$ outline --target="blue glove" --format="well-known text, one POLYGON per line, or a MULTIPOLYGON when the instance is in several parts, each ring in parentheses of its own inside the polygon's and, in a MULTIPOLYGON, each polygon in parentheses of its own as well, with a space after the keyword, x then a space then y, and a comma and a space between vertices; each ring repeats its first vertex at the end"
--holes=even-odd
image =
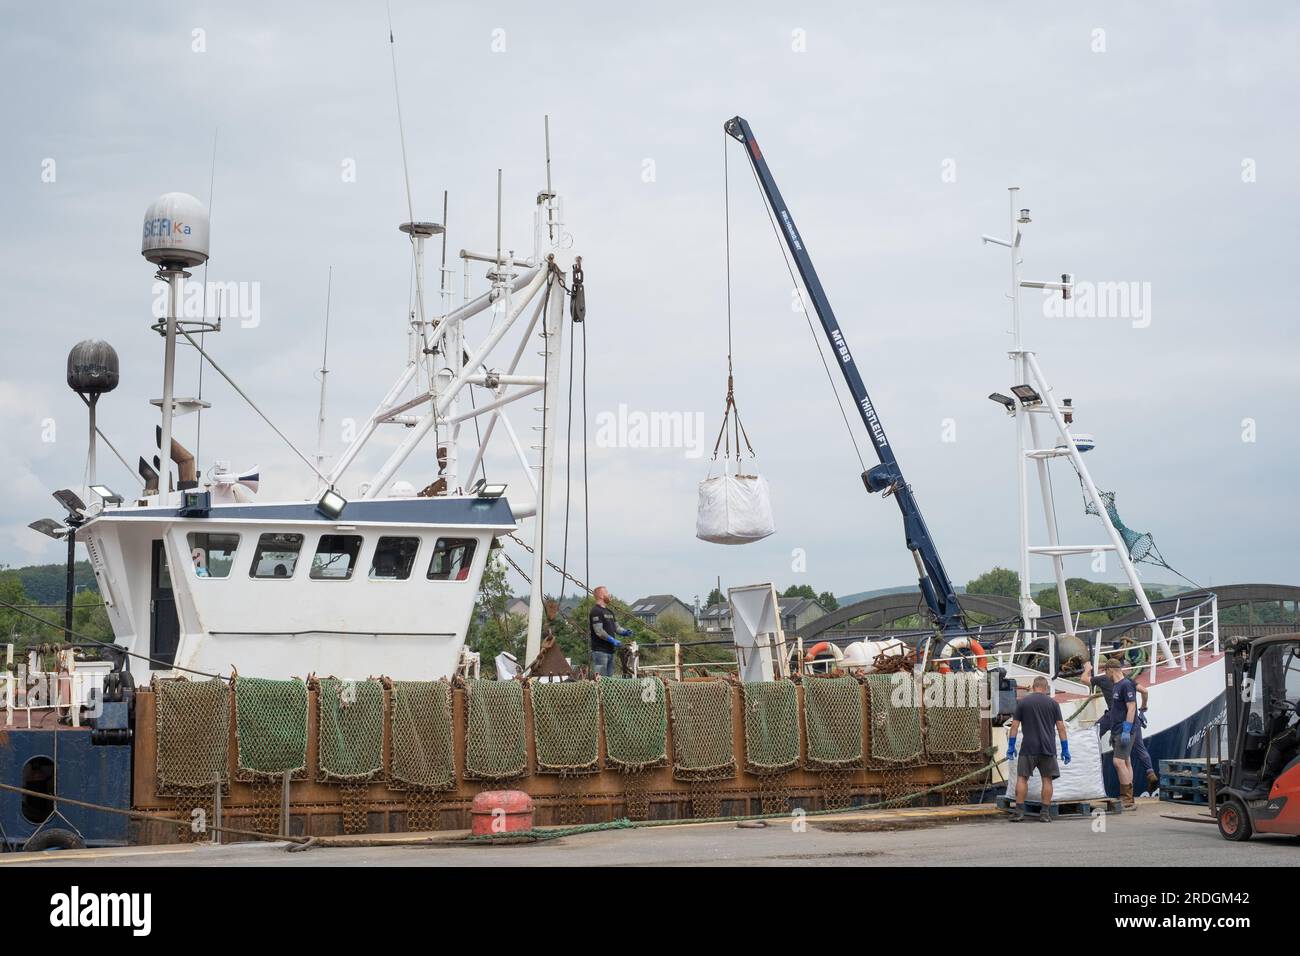
POLYGON ((1062 761, 1067 765, 1071 762, 1071 758, 1068 740, 1062 740, 1060 743, 1061 749, 1062 761))
POLYGON ((617 649, 622 646, 622 642, 617 639, 613 637, 609 637, 608 640, 613 647, 617 649))
POLYGON ((625 627, 620 627, 617 632, 620 637, 628 637, 632 636, 632 631, 625 627))
POLYGON ((1015 759, 1016 755, 1016 737, 1010 736, 1008 739, 1008 747, 1006 755, 1006 759, 1009 761, 1015 759))
POLYGON ((1126 721, 1122 723, 1121 734, 1121 744, 1127 746, 1131 742, 1132 736, 1132 729, 1133 725, 1131 721, 1126 721))

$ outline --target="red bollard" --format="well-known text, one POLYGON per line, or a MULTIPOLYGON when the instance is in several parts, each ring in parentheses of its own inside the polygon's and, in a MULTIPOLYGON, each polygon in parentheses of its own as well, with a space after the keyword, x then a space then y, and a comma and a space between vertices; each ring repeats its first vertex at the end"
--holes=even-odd
POLYGON ((483 791, 473 798, 471 810, 473 835, 496 835, 534 829, 534 808, 532 798, 522 791, 508 790, 483 791))

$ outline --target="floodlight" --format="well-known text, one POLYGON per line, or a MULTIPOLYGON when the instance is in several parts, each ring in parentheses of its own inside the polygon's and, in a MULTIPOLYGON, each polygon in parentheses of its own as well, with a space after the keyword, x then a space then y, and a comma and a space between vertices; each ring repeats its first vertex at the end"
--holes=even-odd
POLYGON ((325 517, 333 520, 340 517, 347 503, 346 499, 331 487, 322 496, 317 503, 316 510, 325 517))
POLYGON ((994 392, 989 395, 988 398, 1004 406, 1008 412, 1014 412, 1015 408, 1015 399, 1000 393, 994 392))
POLYGON ((1022 405, 1027 406, 1041 404, 1042 398, 1036 390, 1028 385, 1018 385, 1012 387, 1012 391, 1015 397, 1019 399, 1022 405))
POLYGON ((45 535, 53 539, 58 540, 64 539, 70 530, 54 519, 44 518, 30 523, 28 527, 45 535))
POLYGON ((90 490, 99 497, 104 504, 113 505, 121 505, 124 499, 107 486, 95 484, 90 486, 90 490))

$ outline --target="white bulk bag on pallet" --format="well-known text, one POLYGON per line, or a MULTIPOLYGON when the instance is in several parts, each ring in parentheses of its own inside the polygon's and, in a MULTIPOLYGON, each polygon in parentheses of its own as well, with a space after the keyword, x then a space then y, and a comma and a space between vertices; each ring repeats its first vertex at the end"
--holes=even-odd
MULTIPOLYGON (((1082 726, 1067 724, 1067 735, 1070 745, 1072 759, 1069 765, 1060 760, 1059 743, 1057 753, 1061 776, 1054 781, 1053 803, 1070 802, 1104 798, 1106 794, 1102 772, 1100 740, 1095 725, 1082 726)), ((1041 798, 1041 777, 1036 771, 1029 779, 1026 798, 1027 802, 1038 802, 1041 798)), ((1010 761, 1006 769, 1008 780, 1006 796, 1014 801, 1016 778, 1016 761, 1010 761)))
POLYGON ((760 540, 774 533, 774 524, 767 481, 761 476, 725 473, 704 479, 699 486, 696 536, 702 540, 722 544, 744 544, 760 540))

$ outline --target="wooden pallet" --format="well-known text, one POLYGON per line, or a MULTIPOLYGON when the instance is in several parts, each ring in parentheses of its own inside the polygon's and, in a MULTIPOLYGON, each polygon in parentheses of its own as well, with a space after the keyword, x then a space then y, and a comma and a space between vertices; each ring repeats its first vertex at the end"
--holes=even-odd
MULTIPOLYGON (((1087 800, 1075 801, 1053 802, 1050 806, 1050 813, 1053 817, 1080 818, 1090 818, 1098 811, 1108 814, 1117 814, 1122 812, 1122 804, 1118 798, 1100 797, 1087 800)), ((1035 816, 1041 811, 1041 802, 1026 800, 1025 806, 1027 818, 1035 816)), ((1014 808, 1014 801, 1004 795, 997 797, 996 804, 1003 811, 1011 812, 1014 808)))
POLYGON ((1183 803, 1198 805, 1209 805, 1208 789, 1202 786, 1167 786, 1162 779, 1159 794, 1161 800, 1167 802, 1183 803))

